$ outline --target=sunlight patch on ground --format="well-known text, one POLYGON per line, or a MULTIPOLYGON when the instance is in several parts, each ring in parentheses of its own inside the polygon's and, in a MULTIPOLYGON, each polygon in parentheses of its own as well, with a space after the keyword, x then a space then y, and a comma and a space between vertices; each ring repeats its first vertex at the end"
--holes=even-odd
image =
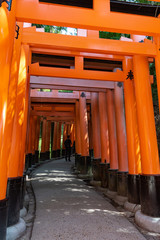
POLYGON ((83 189, 71 188, 66 188, 65 191, 79 192, 90 192, 86 189, 83 189))

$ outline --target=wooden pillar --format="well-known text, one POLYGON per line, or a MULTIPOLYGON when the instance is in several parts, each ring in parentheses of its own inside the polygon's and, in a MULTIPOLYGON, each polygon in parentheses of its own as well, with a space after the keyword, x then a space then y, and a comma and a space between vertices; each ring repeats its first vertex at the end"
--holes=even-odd
POLYGON ((46 134, 47 124, 47 120, 44 116, 43 121, 42 135, 42 139, 41 150, 40 157, 42 161, 47 160, 45 158, 46 144, 46 134))
POLYGON ((52 158, 55 158, 57 154, 56 155, 57 147, 57 122, 54 122, 54 129, 53 140, 52 153, 52 158))
POLYGON ((9 158, 8 180, 8 196, 9 200, 8 221, 8 226, 11 226, 15 224, 19 221, 20 202, 21 192, 21 186, 23 174, 24 164, 24 157, 22 158, 20 157, 25 155, 25 139, 24 135, 23 130, 26 130, 25 121, 26 113, 27 109, 25 107, 25 103, 24 98, 25 100, 27 93, 28 95, 28 83, 27 72, 28 66, 29 50, 29 46, 25 45, 22 45, 21 50, 18 81, 17 89, 16 104, 14 123, 12 138, 12 142, 10 160, 9 158), (13 184, 16 191, 15 193, 13 190, 13 184))
POLYGON ((31 151, 33 155, 35 154, 35 150, 36 136, 36 132, 37 120, 37 116, 33 116, 33 124, 31 138, 32 136, 32 146, 31 144, 32 151, 31 151))
POLYGON ((89 139, 89 151, 91 158, 93 155, 93 140, 92 125, 92 119, 90 116, 90 119, 88 121, 88 125, 89 139))
POLYGON ((67 126, 64 122, 63 127, 63 138, 62 151, 62 156, 65 156, 65 148, 64 143, 67 137, 67 126))
POLYGON ((125 197, 127 197, 127 184, 128 164, 127 145, 126 133, 125 118, 124 111, 123 92, 123 87, 122 83, 118 82, 117 81, 114 85, 115 108, 116 124, 117 137, 118 153, 118 165, 119 167, 117 175, 117 191, 118 195, 125 197))
POLYGON ((39 161, 39 143, 40 129, 40 125, 41 123, 39 115, 37 118, 36 132, 35 135, 35 163, 38 163, 39 161))
POLYGON ((107 188, 108 186, 108 171, 110 166, 109 162, 110 162, 109 148, 109 144, 108 127, 107 110, 106 97, 106 93, 100 92, 99 95, 99 108, 100 126, 100 131, 101 149, 101 162, 100 166, 101 172, 100 171, 101 185, 102 187, 107 188))
POLYGON ((81 140, 81 157, 80 161, 81 165, 80 171, 82 174, 86 174, 89 173, 91 164, 91 160, 89 156, 89 145, 88 128, 87 110, 86 103, 86 95, 83 91, 82 93, 81 91, 79 100, 80 118, 80 122, 81 140))
POLYGON ((74 124, 72 122, 70 130, 70 137, 72 144, 73 147, 74 137, 74 124))
POLYGON ((49 120, 47 121, 46 136, 46 146, 45 150, 46 154, 46 159, 50 159, 50 145, 51 131, 51 121, 49 120))
POLYGON ((4 3, 0 9, 0 44, 0 72, 1 74, 0 89, 0 146, 0 203, 1 207, 0 212, 0 235, 2 239, 6 239, 7 217, 7 209, 8 197, 6 200, 7 184, 7 175, 12 139, 12 134, 15 111, 15 104, 17 84, 19 64, 20 46, 16 46, 16 41, 14 45, 13 59, 12 57, 13 45, 14 41, 15 17, 15 2, 12 12, 8 12, 4 3), (17 70, 13 71, 14 64, 17 64, 17 70), (13 97, 10 99, 9 99, 11 95, 13 97), (12 92, 12 95, 8 94, 12 92), (9 104, 12 102, 13 105, 9 104), (10 107, 13 106, 13 109, 10 107), (11 101, 13 98, 13 102, 11 101))
POLYGON ((147 57, 139 56, 133 56, 134 76, 135 92, 137 107, 137 111, 138 127, 140 140, 141 158, 142 174, 140 177, 140 185, 141 193, 140 191, 141 207, 141 211, 146 215, 157 217, 160 217, 160 204, 156 197, 160 195, 160 177, 159 158, 157 142, 155 124, 153 107, 151 87, 149 77, 149 68, 148 61, 147 57), (152 191, 150 191, 151 186, 150 184, 152 180, 152 191))
POLYGON ((75 109, 76 113, 76 137, 75 141, 76 145, 76 151, 77 155, 79 155, 80 157, 81 153, 81 137, 80 122, 80 111, 79 106, 79 102, 77 99, 76 104, 76 111, 75 109))
POLYGON ((100 169, 101 157, 101 147, 100 130, 99 112, 98 97, 98 93, 91 92, 91 108, 92 126, 92 133, 93 139, 92 137, 93 143, 93 154, 94 158, 92 162, 92 168, 93 176, 93 180, 98 181, 102 180, 101 179, 100 169))
POLYGON ((114 89, 115 104, 116 128, 117 132, 117 136, 118 152, 119 170, 119 172, 128 172, 128 164, 127 147, 126 134, 125 117, 124 112, 123 93, 123 88, 122 83, 116 83, 114 84, 115 90, 114 89))
POLYGON ((41 120, 40 122, 40 117, 38 117, 37 120, 36 133, 36 137, 35 148, 37 152, 39 149, 39 142, 40 130, 40 126, 41 120))
POLYGON ((101 146, 101 161, 104 163, 108 163, 110 162, 109 147, 109 142, 108 127, 107 110, 106 93, 100 92, 99 95, 99 108, 100 124, 100 128, 101 146))
POLYGON ((57 157, 60 157, 61 143, 61 129, 62 123, 60 122, 58 123, 57 136, 57 157))
POLYGON ((125 74, 124 88, 125 106, 126 124, 127 136, 128 158, 128 189, 128 201, 131 203, 136 204, 140 204, 139 187, 139 175, 141 172, 141 163, 140 144, 139 135, 138 131, 137 114, 137 109, 135 95, 134 86, 134 82, 133 78, 129 79, 129 74, 132 70, 133 73, 133 59, 131 58, 126 57, 123 66, 125 74))
POLYGON ((33 117, 34 116, 30 115, 29 122, 29 135, 28 148, 28 154, 32 154, 32 135, 33 121, 33 117))
POLYGON ((0 222, 0 235, 4 240, 6 235, 6 221, 7 213, 3 210, 7 208, 6 207, 7 175, 9 161, 12 139, 12 135, 13 125, 15 113, 15 104, 17 84, 18 80, 19 64, 20 53, 21 35, 21 31, 20 34, 19 39, 14 41, 15 31, 15 21, 16 23, 15 15, 16 1, 14 0, 12 3, 12 8, 9 12, 6 6, 6 3, 2 3, 0 10, 0 55, 0 116, 0 175, 0 200, 1 208, 4 212, 3 213, 3 219, 0 211, 0 219, 2 219, 0 222), (16 64, 17 68, 14 67, 16 64))
POLYGON ((108 186, 110 191, 116 192, 117 190, 117 179, 118 161, 118 156, 117 141, 116 126, 115 115, 115 111, 114 94, 114 90, 110 90, 108 89, 106 93, 107 103, 107 111, 108 121, 109 139, 110 157, 110 164, 109 175, 109 179, 108 186))
POLYGON ((99 114, 98 97, 98 93, 93 93, 92 91, 91 96, 91 106, 92 120, 92 124, 93 140, 93 147, 94 155, 94 159, 99 159, 97 160, 101 161, 101 146, 100 135, 100 131, 99 114))

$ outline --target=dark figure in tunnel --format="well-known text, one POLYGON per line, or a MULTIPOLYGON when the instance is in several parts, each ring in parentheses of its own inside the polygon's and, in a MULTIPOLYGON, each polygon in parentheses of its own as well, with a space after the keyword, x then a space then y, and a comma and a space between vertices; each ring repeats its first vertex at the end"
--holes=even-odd
POLYGON ((65 158, 67 162, 67 157, 69 162, 70 161, 71 149, 71 145, 72 143, 70 139, 70 137, 68 134, 67 138, 64 143, 66 151, 65 158))

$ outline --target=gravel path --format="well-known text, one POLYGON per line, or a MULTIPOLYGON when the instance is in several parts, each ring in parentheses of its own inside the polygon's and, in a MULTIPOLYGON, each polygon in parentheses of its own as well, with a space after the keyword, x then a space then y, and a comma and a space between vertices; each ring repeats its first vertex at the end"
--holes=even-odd
POLYGON ((32 178, 32 183, 36 198, 36 216, 33 229, 32 240, 106 240, 143 240, 147 239, 124 217, 122 212, 118 212, 111 204, 91 187, 86 185, 83 180, 77 179, 70 171, 72 163, 67 162, 63 159, 61 160, 53 161, 43 165, 36 170, 32 178))

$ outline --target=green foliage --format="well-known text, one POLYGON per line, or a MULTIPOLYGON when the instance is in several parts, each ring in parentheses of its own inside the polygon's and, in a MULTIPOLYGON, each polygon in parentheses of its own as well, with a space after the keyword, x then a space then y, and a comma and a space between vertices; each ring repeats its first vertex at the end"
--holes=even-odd
POLYGON ((149 66, 150 71, 150 75, 153 75, 154 77, 154 82, 151 86, 152 90, 153 104, 156 105, 158 104, 158 100, 157 85, 156 76, 155 63, 153 62, 154 63, 150 63, 149 66))
POLYGON ((115 33, 111 32, 106 32, 100 31, 99 34, 100 39, 101 38, 108 39, 112 39, 119 40, 121 36, 127 37, 130 38, 130 34, 115 33))
POLYGON ((119 1, 130 2, 138 3, 145 4, 156 5, 160 5, 160 3, 158 2, 151 1, 145 0, 121 0, 119 1))
POLYGON ((59 90, 58 92, 70 93, 74 92, 71 90, 59 90))
POLYGON ((52 26, 48 25, 36 24, 32 24, 32 26, 36 26, 38 28, 44 28, 45 33, 46 32, 59 33, 61 33, 63 31, 67 32, 67 28, 65 27, 52 26))

